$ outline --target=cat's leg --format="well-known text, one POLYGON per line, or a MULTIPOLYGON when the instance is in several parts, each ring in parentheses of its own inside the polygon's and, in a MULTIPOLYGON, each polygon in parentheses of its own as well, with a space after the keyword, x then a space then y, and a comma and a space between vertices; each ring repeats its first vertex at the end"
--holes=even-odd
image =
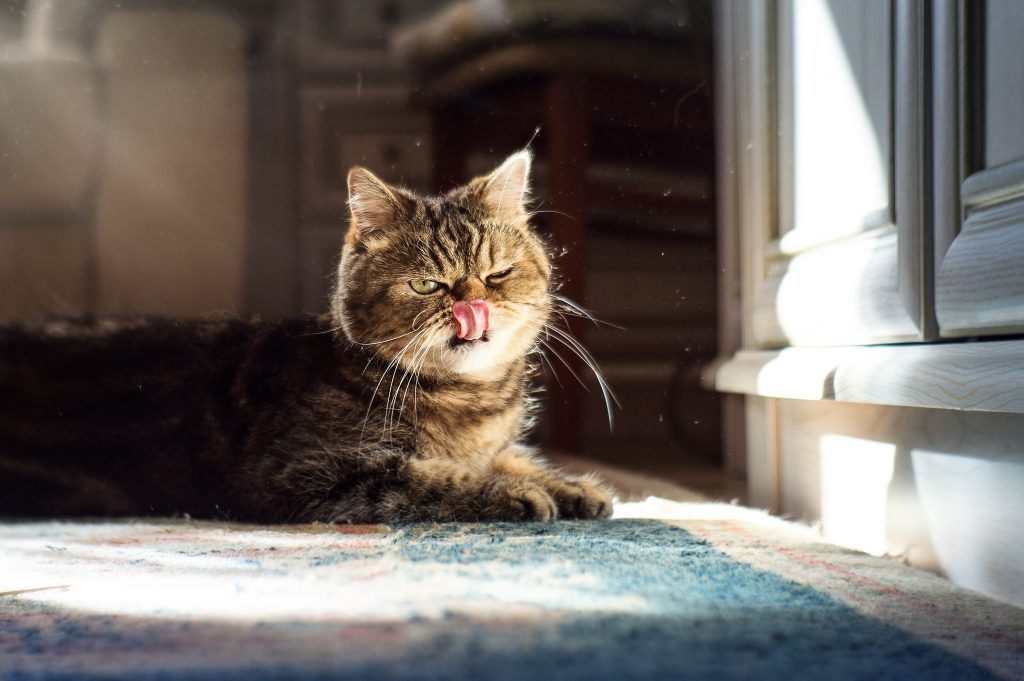
POLYGON ((322 507, 317 519, 338 522, 388 522, 404 520, 453 521, 503 520, 510 521, 547 521, 558 517, 558 506, 552 495, 536 476, 499 473, 487 470, 479 471, 446 458, 407 458, 388 472, 377 476, 363 485, 355 485, 347 497, 333 500, 327 508, 322 507))
POLYGON ((402 472, 404 487, 396 489, 391 502, 404 506, 403 515, 412 515, 430 519, 475 520, 524 520, 547 521, 557 517, 556 502, 544 486, 532 476, 496 474, 492 471, 480 472, 451 460, 435 458, 415 458, 408 461, 402 472))
POLYGON ((581 519, 606 518, 610 516, 612 511, 612 500, 608 491, 595 478, 588 476, 570 476, 555 470, 537 456, 532 449, 522 445, 513 445, 498 454, 492 462, 492 472, 503 477, 530 480, 544 489, 555 501, 559 517, 581 519))

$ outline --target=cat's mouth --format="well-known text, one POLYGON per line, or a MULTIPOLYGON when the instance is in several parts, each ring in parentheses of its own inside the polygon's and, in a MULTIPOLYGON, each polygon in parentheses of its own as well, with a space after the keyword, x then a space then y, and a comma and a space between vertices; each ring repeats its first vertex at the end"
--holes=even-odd
POLYGON ((485 331, 479 339, 467 339, 459 338, 458 335, 454 335, 450 338, 449 347, 454 348, 468 348, 480 343, 489 342, 489 331, 485 331))

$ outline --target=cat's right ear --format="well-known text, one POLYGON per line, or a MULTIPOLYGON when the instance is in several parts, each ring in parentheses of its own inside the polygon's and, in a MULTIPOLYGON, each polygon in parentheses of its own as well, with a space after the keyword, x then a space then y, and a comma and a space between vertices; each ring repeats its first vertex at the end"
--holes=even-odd
POLYGON ((367 169, 357 166, 350 169, 347 179, 349 194, 348 202, 351 218, 348 239, 353 242, 381 234, 401 220, 410 207, 410 200, 381 180, 367 169))

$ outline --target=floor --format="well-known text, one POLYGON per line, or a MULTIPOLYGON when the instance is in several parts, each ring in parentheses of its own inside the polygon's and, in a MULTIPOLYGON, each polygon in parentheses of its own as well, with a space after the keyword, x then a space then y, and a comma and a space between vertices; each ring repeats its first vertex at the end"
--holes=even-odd
POLYGON ((718 502, 743 504, 746 500, 745 482, 731 476, 720 467, 697 463, 672 467, 672 477, 656 476, 556 451, 545 451, 544 455, 555 464, 577 474, 592 472, 598 475, 615 490, 621 500, 636 501, 651 496, 677 501, 690 502, 718 502))

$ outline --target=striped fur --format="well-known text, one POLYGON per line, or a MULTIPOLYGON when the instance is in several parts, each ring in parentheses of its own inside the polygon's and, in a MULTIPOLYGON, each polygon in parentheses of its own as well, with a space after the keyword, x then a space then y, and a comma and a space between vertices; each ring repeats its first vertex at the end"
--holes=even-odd
POLYGON ((350 174, 352 217, 329 313, 313 318, 283 322, 86 319, 12 324, 0 329, 0 515, 189 515, 273 522, 594 518, 610 514, 610 498, 595 480, 565 477, 520 443, 531 421, 531 353, 550 311, 551 264, 542 243, 531 231, 524 207, 530 157, 520 152, 491 174, 441 197, 421 197, 384 183, 360 168, 350 174), (454 300, 483 297, 494 307, 487 342, 459 343, 452 330, 451 307, 454 300), (421 296, 408 285, 416 277, 444 283, 437 293, 421 296), (487 278, 511 268, 502 279, 487 278))

